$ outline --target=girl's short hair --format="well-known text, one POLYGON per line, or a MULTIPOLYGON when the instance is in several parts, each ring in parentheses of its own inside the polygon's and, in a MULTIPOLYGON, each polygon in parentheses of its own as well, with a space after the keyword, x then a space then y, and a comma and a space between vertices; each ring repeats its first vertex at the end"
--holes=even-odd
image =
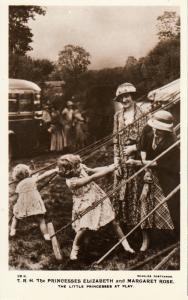
POLYGON ((79 155, 69 154, 68 154, 61 156, 58 160, 58 166, 61 167, 60 172, 59 172, 61 176, 68 177, 73 177, 75 174, 77 167, 77 165, 81 163, 81 159, 79 155))
POLYGON ((31 172, 30 167, 24 164, 19 164, 15 166, 13 170, 12 176, 14 180, 20 181, 25 178, 29 176, 30 176, 31 172))

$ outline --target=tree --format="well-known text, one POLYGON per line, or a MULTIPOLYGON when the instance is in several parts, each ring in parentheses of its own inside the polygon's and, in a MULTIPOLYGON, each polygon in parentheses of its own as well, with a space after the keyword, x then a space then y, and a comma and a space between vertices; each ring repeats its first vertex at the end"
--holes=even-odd
POLYGON ((20 56, 16 54, 11 53, 9 57, 9 77, 12 78, 21 78, 26 80, 30 80, 39 83, 48 80, 49 76, 53 70, 54 68, 54 64, 50 61, 46 59, 32 59, 31 57, 27 56, 20 56))
POLYGON ((31 49, 33 48, 29 45, 32 41, 33 34, 27 24, 30 18, 34 20, 36 14, 43 15, 45 15, 45 11, 42 7, 38 6, 9 6, 9 49, 11 53, 21 55, 25 55, 27 51, 33 50, 31 49))
POLYGON ((38 82, 42 82, 48 80, 49 76, 54 69, 54 64, 50 61, 47 59, 35 59, 37 60, 33 60, 32 76, 32 80, 34 80, 38 82))
POLYGON ((63 48, 65 49, 59 53, 58 64, 58 70, 62 73, 63 79, 77 78, 83 73, 88 70, 87 69, 88 65, 90 64, 90 59, 89 61, 90 54, 84 50, 85 49, 79 46, 67 45, 63 48))
POLYGON ((84 74, 87 70, 88 66, 90 63, 90 54, 83 48, 79 46, 69 45, 64 46, 64 50, 60 51, 55 73, 59 78, 64 80, 66 82, 65 89, 65 93, 69 99, 70 96, 71 98, 73 92, 76 93, 79 88, 79 80, 82 74, 84 74))
POLYGON ((168 40, 181 37, 180 36, 180 18, 176 13, 176 12, 165 11, 161 17, 160 15, 157 19, 158 23, 157 24, 158 32, 158 36, 160 41, 168 40))

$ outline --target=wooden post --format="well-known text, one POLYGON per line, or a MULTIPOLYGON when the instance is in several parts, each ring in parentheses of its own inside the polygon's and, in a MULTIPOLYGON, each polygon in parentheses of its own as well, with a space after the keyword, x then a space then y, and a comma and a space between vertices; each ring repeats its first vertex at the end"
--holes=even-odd
POLYGON ((51 222, 47 224, 48 230, 50 237, 53 235, 55 235, 51 238, 53 250, 56 258, 58 260, 62 260, 62 256, 58 241, 56 237, 54 228, 53 224, 51 222))
POLYGON ((170 259, 170 257, 171 259, 173 255, 179 250, 179 246, 177 247, 175 247, 167 256, 163 258, 161 262, 154 267, 153 270, 160 270, 164 264, 165 265, 170 259))
POLYGON ((171 245, 155 254, 151 256, 146 258, 144 261, 140 262, 139 262, 136 264, 132 266, 125 270, 136 270, 141 267, 145 265, 147 263, 157 258, 162 255, 178 246, 179 246, 179 241, 178 243, 171 245))

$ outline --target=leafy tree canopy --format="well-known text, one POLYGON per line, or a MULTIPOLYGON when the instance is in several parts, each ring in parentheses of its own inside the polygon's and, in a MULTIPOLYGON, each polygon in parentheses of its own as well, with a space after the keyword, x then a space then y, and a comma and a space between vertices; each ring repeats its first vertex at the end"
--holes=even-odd
POLYGON ((32 34, 31 30, 27 24, 30 18, 34 20, 36 14, 43 15, 45 15, 45 11, 42 7, 38 6, 9 6, 9 48, 12 53, 20 55, 25 55, 27 51, 33 50, 31 49, 33 48, 29 45, 32 41, 33 34, 32 34))
POLYGON ((27 56, 18 56, 20 55, 10 53, 9 58, 9 77, 12 78, 21 78, 39 83, 45 81, 49 79, 49 76, 54 69, 54 64, 50 61, 46 59, 32 59, 31 57, 27 56))
POLYGON ((176 38, 180 36, 180 17, 173 11, 165 11, 162 15, 157 18, 158 24, 157 22, 158 34, 159 40, 162 41, 176 38))
POLYGON ((61 72, 64 79, 76 78, 87 70, 87 68, 90 63, 90 54, 83 48, 79 46, 69 45, 64 46, 64 50, 60 51, 58 61, 58 70, 61 72))

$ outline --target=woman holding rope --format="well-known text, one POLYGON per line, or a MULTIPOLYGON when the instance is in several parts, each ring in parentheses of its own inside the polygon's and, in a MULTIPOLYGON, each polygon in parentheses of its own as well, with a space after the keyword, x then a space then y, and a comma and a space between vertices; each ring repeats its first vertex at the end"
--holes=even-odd
MULTIPOLYGON (((72 250, 70 256, 70 260, 77 260, 80 248, 81 241, 84 237, 86 230, 93 230, 95 231, 109 223, 112 222, 113 227, 116 234, 119 239, 120 240, 124 235, 120 227, 115 220, 115 214, 112 207, 110 200, 105 193, 94 181, 98 178, 102 177, 114 171, 118 166, 114 164, 108 166, 91 169, 82 164, 79 155, 68 154, 60 157, 58 161, 59 171, 59 175, 66 178, 66 183, 73 195, 73 204, 72 219, 76 221, 72 223, 73 228, 76 233, 73 243, 72 250), (91 206, 99 201, 105 197, 107 198, 93 209, 81 217, 81 214, 91 206), (80 215, 78 219, 77 217, 80 215)), ((122 245, 125 250, 132 253, 134 251, 130 247, 126 239, 122 240, 122 245)))
MULTIPOLYGON (((135 173, 139 168, 133 165, 127 166, 125 161, 131 158, 138 158, 136 145, 138 142, 142 131, 146 123, 146 117, 141 118, 144 112, 137 106, 134 97, 136 89, 131 83, 124 83, 119 86, 116 92, 116 96, 114 100, 122 104, 122 109, 117 112, 114 117, 114 156, 114 162, 119 164, 120 166, 115 173, 114 180, 114 188, 120 183, 122 183, 120 189, 114 194, 114 206, 116 214, 116 219, 120 222, 125 223, 127 226, 132 227, 136 225, 140 220, 140 202, 139 198, 142 190, 142 175, 137 176, 127 184, 123 184, 123 182, 135 173)), ((145 243, 146 236, 143 232, 143 242, 145 243)))
MULTIPOLYGON (((177 138, 173 131, 173 116, 168 111, 160 110, 153 115, 148 121, 148 123, 143 130, 140 141, 140 148, 142 160, 142 164, 146 164, 163 152, 175 142, 177 138)), ((153 171, 152 173, 157 175, 158 180, 164 194, 166 197, 180 182, 180 150, 178 146, 177 146, 165 155, 160 158, 152 167, 153 171)), ((177 192, 168 203, 168 206, 174 225, 176 239, 179 240, 180 236, 180 192, 177 192)), ((132 165, 141 165, 141 161, 130 160, 126 162, 132 165)))

